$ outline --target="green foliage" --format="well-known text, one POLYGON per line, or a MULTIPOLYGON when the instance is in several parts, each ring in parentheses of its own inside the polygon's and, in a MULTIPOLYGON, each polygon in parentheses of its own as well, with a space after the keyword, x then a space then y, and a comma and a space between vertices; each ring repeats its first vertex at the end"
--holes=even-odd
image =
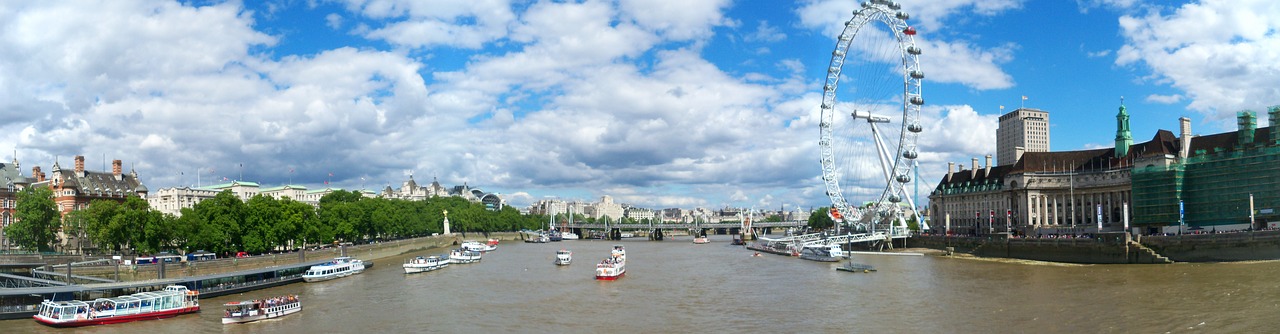
POLYGON ((53 192, 49 187, 28 187, 18 192, 16 197, 15 220, 6 230, 6 234, 13 244, 28 250, 52 251, 54 245, 58 240, 56 234, 61 227, 59 214, 56 208, 56 204, 53 200, 53 192))
POLYGON ((767 222, 782 222, 784 218, 780 215, 770 215, 766 217, 764 221, 767 222))
POLYGON ((808 222, 809 227, 816 230, 823 230, 831 228, 835 226, 835 223, 828 214, 830 208, 826 207, 822 207, 810 214, 808 222))
POLYGON ((68 226, 99 248, 119 253, 132 249, 144 254, 176 249, 188 252, 199 250, 228 254, 240 251, 260 253, 342 241, 360 242, 378 239, 390 239, 423 236, 442 232, 446 209, 454 232, 510 231, 541 228, 547 221, 547 216, 526 216, 510 206, 495 212, 486 209, 484 205, 455 197, 432 198, 424 201, 409 201, 396 199, 368 198, 357 192, 337 191, 322 197, 317 208, 305 203, 259 195, 244 202, 228 190, 213 197, 183 210, 180 216, 165 215, 149 209, 144 200, 132 196, 123 203, 109 200, 94 201, 87 208, 68 215, 68 226))

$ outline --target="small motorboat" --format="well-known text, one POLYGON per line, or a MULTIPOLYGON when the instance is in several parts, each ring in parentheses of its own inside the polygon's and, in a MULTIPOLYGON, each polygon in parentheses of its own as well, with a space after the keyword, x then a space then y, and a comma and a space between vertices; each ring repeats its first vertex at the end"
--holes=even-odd
POLYGON ((556 251, 556 258, 554 262, 557 265, 562 265, 562 266, 570 264, 572 259, 572 253, 570 250, 563 249, 556 251))

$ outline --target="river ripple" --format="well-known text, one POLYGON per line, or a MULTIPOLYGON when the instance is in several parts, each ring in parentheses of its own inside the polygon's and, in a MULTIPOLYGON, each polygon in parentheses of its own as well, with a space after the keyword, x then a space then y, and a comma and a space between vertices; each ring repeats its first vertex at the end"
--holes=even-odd
POLYGON ((65 330, 44 327, 31 320, 0 321, 0 332, 11 333, 379 333, 589 333, 612 332, 667 333, 707 332, 762 333, 770 332, 879 333, 926 332, 950 333, 1085 332, 1270 332, 1276 328, 1280 299, 1280 262, 1154 265, 1071 265, 933 257, 856 255, 854 261, 875 265, 878 273, 849 273, 833 270, 837 264, 811 262, 775 255, 752 257, 751 252, 729 244, 726 236, 714 236, 712 244, 694 245, 684 236, 660 242, 624 240, 628 253, 628 274, 617 282, 594 281, 594 264, 608 255, 612 241, 582 240, 543 244, 505 243, 477 264, 454 265, 441 271, 407 275, 399 268, 405 256, 382 259, 362 275, 321 283, 302 283, 203 300, 205 312, 171 319, 65 330), (221 303, 285 294, 299 294, 306 308, 300 313, 274 320, 238 325, 221 325, 221 303), (574 250, 574 263, 564 268, 553 265, 554 252, 562 247, 574 250))

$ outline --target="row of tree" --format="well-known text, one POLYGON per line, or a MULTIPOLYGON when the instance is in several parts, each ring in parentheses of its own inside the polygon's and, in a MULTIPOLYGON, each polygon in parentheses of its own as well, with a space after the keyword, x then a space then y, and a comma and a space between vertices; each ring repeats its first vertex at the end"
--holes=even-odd
POLYGON ((540 228, 547 216, 528 216, 509 206, 497 211, 486 209, 485 205, 454 197, 440 197, 417 201, 365 197, 356 192, 336 191, 321 198, 318 208, 306 203, 260 195, 243 201, 227 190, 190 208, 183 208, 179 216, 164 214, 150 208, 144 199, 132 195, 122 202, 110 200, 95 200, 86 208, 73 211, 60 219, 50 189, 43 187, 30 187, 18 192, 17 220, 6 231, 13 244, 28 250, 52 251, 59 244, 58 231, 72 240, 69 249, 97 249, 101 252, 150 254, 165 251, 188 252, 202 250, 218 253, 239 252, 260 253, 337 242, 361 242, 422 236, 443 232, 443 224, 447 210, 452 232, 489 232, 540 228))

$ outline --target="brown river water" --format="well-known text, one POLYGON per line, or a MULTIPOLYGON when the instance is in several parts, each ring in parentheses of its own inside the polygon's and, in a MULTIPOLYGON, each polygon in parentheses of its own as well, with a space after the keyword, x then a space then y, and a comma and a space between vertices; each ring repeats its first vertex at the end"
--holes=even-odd
POLYGON ((932 256, 854 255, 853 261, 876 266, 877 273, 850 273, 833 270, 840 264, 814 262, 770 254, 754 257, 751 251, 730 244, 728 236, 713 236, 710 244, 694 245, 688 236, 659 241, 632 239, 620 241, 580 240, 541 244, 507 242, 475 264, 456 264, 438 271, 407 275, 399 267, 408 256, 444 253, 443 249, 376 260, 376 266, 359 275, 320 283, 299 283, 232 296, 202 299, 202 313, 167 319, 73 329, 48 328, 29 320, 0 321, 0 333, 606 333, 1027 333, 1186 333, 1255 333, 1280 331, 1280 262, 1218 263, 1158 265, 1076 265, 932 256), (235 300, 263 298, 293 293, 303 299, 304 311, 286 317, 246 324, 221 325, 222 303, 235 300), (594 267, 616 242, 627 246, 628 274, 617 281, 594 281, 594 267), (556 249, 573 250, 573 265, 560 267, 552 264, 556 249))

